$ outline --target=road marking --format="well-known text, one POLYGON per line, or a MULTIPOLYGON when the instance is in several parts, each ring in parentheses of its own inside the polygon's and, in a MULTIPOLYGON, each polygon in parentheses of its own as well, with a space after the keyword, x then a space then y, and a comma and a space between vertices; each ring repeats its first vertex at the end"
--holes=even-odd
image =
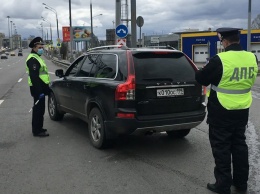
POLYGON ((0 100, 0 106, 4 101, 5 100, 0 100))
POLYGON ((258 138, 259 138, 257 133, 256 128, 253 123, 249 121, 248 123, 248 127, 246 131, 248 147, 249 147, 249 157, 250 171, 249 173, 252 180, 253 181, 249 183, 249 188, 253 191, 259 191, 260 189, 260 172, 259 168, 260 163, 258 159, 260 158, 260 154, 259 149, 260 144, 258 138))
POLYGON ((53 72, 49 72, 49 74, 54 74, 52 75, 56 74, 53 72))
POLYGON ((17 81, 20 82, 22 81, 22 78, 21 78, 17 81))

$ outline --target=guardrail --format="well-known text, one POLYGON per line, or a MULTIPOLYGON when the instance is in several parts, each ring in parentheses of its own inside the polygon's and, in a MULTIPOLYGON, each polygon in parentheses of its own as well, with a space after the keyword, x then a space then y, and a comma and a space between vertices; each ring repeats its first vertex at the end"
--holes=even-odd
POLYGON ((51 59, 53 63, 59 66, 62 66, 64 68, 68 68, 71 64, 71 63, 65 60, 60 60, 57 58, 54 57, 51 59))

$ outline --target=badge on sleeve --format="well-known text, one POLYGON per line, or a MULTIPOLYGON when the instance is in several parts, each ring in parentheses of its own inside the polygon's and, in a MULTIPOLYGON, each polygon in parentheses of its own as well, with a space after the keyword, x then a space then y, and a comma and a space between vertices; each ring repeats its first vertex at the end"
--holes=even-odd
POLYGON ((33 70, 36 70, 37 67, 36 64, 33 64, 33 70))

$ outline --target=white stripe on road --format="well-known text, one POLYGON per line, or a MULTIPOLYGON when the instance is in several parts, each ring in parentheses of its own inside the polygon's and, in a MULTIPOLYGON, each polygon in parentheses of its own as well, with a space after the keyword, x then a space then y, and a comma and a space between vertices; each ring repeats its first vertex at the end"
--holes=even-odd
POLYGON ((251 191, 260 191, 260 153, 259 148, 260 146, 258 134, 257 135, 256 129, 252 122, 249 121, 248 123, 248 127, 246 131, 247 140, 249 151, 249 159, 250 169, 249 173, 251 181, 249 183, 249 187, 251 191))
POLYGON ((0 100, 0 106, 4 101, 5 100, 0 100))
POLYGON ((49 72, 49 74, 54 74, 52 75, 56 74, 53 72, 49 72))
POLYGON ((22 78, 21 78, 17 81, 20 82, 22 81, 22 78))

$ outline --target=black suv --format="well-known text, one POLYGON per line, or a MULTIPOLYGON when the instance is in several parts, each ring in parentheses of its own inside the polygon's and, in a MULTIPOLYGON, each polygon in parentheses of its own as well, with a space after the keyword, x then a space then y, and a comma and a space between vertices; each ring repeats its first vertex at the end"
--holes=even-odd
POLYGON ((191 60, 181 51, 168 49, 131 48, 115 46, 106 46, 92 49, 75 60, 64 73, 62 69, 59 69, 54 73, 60 78, 50 83, 51 92, 48 102, 48 109, 49 115, 52 120, 62 120, 65 113, 70 113, 82 119, 88 123, 89 135, 92 145, 97 148, 101 148, 105 146, 109 140, 116 137, 121 134, 130 134, 137 130, 143 130, 149 132, 166 131, 170 137, 185 137, 190 131, 190 129, 195 127, 201 123, 205 117, 205 88, 195 81, 195 72, 197 68, 191 60))

